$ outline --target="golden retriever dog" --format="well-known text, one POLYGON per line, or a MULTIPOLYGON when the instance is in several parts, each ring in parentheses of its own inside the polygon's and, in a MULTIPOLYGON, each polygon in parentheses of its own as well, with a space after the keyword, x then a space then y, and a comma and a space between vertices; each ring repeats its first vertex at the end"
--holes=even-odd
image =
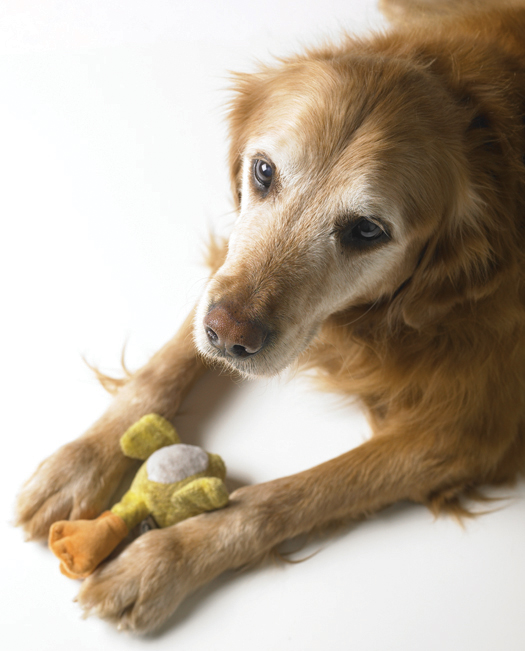
POLYGON ((461 511, 478 486, 512 482, 525 464, 525 8, 514 3, 383 0, 383 8, 393 24, 390 31, 315 49, 237 78, 230 113, 230 171, 238 215, 227 247, 214 246, 210 254, 212 274, 201 301, 174 338, 129 380, 114 383, 115 401, 90 431, 43 462, 19 495, 18 521, 33 539, 45 538, 53 521, 94 516, 102 511, 132 462, 121 454, 118 438, 140 416, 154 411, 172 420, 186 392, 209 363, 219 363, 245 377, 276 375, 292 364, 315 370, 326 388, 357 396, 369 415, 374 435, 367 442, 339 457, 302 473, 233 491, 229 506, 141 536, 82 583, 78 600, 84 609, 137 632, 158 628, 188 593, 226 570, 257 561, 284 540, 340 521, 361 518, 402 499, 424 504, 436 511, 461 511))

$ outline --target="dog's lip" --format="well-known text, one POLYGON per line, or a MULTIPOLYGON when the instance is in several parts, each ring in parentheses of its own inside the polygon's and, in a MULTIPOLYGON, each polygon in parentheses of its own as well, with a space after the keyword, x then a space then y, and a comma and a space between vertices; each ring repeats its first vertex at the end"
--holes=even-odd
POLYGON ((258 377, 272 377, 282 371, 284 367, 279 364, 276 365, 274 356, 275 350, 273 346, 278 336, 275 330, 267 332, 265 339, 265 345, 261 350, 256 353, 242 357, 235 357, 209 343, 209 341, 202 341, 198 348, 204 359, 208 359, 210 363, 223 364, 231 371, 238 372, 247 377, 257 378, 258 377))
POLYGON ((316 322, 301 339, 301 344, 294 351, 293 355, 279 354, 279 332, 275 330, 269 331, 266 338, 264 347, 258 353, 244 357, 235 357, 221 351, 206 341, 204 346, 200 348, 201 354, 212 362, 225 364, 229 370, 239 373, 247 378, 270 378, 278 375, 294 364, 308 347, 319 331, 320 323, 316 322))
POLYGON ((219 348, 211 344, 206 334, 203 320, 210 310, 221 302, 221 298, 213 295, 208 297, 200 306, 195 324, 195 340, 198 349, 203 358, 215 363, 223 363, 229 369, 250 377, 272 377, 277 375, 293 364, 310 344, 315 337, 324 319, 318 316, 308 325, 309 320, 304 313, 299 324, 296 319, 289 319, 285 313, 275 312, 268 318, 264 322, 266 332, 262 348, 255 353, 240 357, 236 357, 228 353, 223 346, 219 348), (290 327, 295 333, 291 339, 286 335, 290 327))

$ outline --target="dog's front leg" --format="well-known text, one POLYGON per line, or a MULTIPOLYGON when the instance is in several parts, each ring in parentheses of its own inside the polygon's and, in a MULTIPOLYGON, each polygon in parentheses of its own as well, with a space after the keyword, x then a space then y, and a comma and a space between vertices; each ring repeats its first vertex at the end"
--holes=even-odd
POLYGON ((240 488, 232 494, 230 505, 224 509, 192 518, 170 528, 148 533, 130 545, 117 559, 104 565, 85 581, 79 595, 80 604, 88 611, 113 621, 121 627, 137 631, 148 631, 160 625, 174 610, 187 593, 228 569, 239 567, 258 559, 285 539, 316 529, 336 520, 361 517, 404 498, 424 503, 435 491, 448 490, 478 476, 482 469, 469 455, 461 456, 446 444, 446 437, 426 435, 393 435, 377 437, 338 458, 299 474, 262 484, 240 488))
POLYGON ((29 539, 47 538, 50 525, 57 520, 93 517, 102 511, 127 470, 136 462, 123 456, 118 441, 127 428, 146 413, 158 413, 169 419, 174 416, 186 392, 204 368, 196 353, 192 338, 192 315, 190 315, 176 336, 163 348, 119 390, 113 403, 101 419, 80 438, 64 446, 41 464, 20 493, 17 506, 17 524, 23 526, 29 539))

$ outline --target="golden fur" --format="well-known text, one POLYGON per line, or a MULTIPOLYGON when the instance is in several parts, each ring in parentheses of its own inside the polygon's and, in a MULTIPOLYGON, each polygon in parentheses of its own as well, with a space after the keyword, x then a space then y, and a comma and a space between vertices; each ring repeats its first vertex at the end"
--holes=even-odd
POLYGON ((292 363, 315 369, 325 388, 358 396, 369 414, 374 437, 338 458, 297 475, 234 491, 229 508, 146 534, 83 583, 78 600, 85 609, 138 632, 155 628, 170 615, 187 593, 226 570, 255 560, 284 540, 341 519, 361 517, 405 498, 439 509, 461 510, 461 499, 480 485, 513 481, 525 464, 525 236, 525 10, 518 3, 442 2, 383 0, 382 6, 395 25, 390 32, 310 51, 252 75, 238 75, 231 110, 231 178, 239 215, 227 251, 216 245, 210 255, 213 273, 204 296, 177 336, 127 382, 112 385, 117 397, 107 413, 80 439, 64 447, 42 464, 19 497, 19 522, 33 538, 45 537, 52 521, 100 512, 131 462, 121 456, 117 441, 127 427, 145 413, 156 412, 172 419, 185 392, 204 369, 201 359, 219 360, 245 375, 273 375, 292 363), (268 334, 258 354, 224 359, 202 325, 216 305, 241 333, 255 323, 268 334), (378 245, 347 250, 348 228, 365 217, 385 229, 378 245), (263 158, 274 165, 273 186, 264 194, 253 185, 254 161, 263 158), (189 338, 194 318, 196 349, 189 338))

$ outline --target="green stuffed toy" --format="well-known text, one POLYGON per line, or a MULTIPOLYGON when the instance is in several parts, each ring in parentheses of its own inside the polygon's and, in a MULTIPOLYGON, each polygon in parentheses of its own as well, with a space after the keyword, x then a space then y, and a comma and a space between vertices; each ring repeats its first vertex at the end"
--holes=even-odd
POLYGON ((159 415, 151 414, 145 416, 127 430, 119 442, 125 455, 134 459, 147 460, 139 469, 129 490, 117 504, 94 520, 60 521, 52 525, 49 537, 49 547, 61 561, 60 571, 70 578, 84 578, 93 572, 100 562, 106 558, 139 522, 151 515, 159 527, 166 527, 198 514, 223 507, 228 503, 228 492, 223 482, 226 472, 224 463, 220 456, 206 452, 199 447, 182 444, 173 426, 159 415))

